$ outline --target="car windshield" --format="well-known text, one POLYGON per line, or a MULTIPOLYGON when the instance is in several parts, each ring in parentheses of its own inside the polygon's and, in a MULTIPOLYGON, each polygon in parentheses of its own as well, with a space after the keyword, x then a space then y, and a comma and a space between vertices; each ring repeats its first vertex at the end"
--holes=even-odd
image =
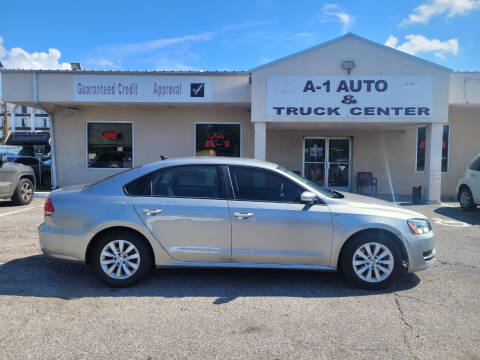
POLYGON ((332 198, 342 198, 343 196, 342 194, 337 191, 335 191, 322 187, 319 185, 311 181, 292 171, 282 167, 278 166, 277 169, 288 174, 306 185, 310 186, 323 195, 332 198))

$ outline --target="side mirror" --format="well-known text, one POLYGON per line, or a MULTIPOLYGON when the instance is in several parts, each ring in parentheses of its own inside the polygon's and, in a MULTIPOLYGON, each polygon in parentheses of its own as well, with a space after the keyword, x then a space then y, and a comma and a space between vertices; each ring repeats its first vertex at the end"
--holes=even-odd
POLYGON ((0 167, 4 165, 3 164, 8 162, 8 160, 6 156, 2 155, 0 161, 0 167))
POLYGON ((301 195, 300 199, 301 203, 309 204, 313 204, 316 203, 317 197, 315 194, 309 191, 304 191, 301 195))

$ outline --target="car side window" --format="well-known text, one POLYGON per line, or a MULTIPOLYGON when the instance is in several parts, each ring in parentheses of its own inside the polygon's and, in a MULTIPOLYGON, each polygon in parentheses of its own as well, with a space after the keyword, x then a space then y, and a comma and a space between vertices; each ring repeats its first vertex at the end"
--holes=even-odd
POLYGON ((480 156, 479 156, 471 162, 469 168, 470 170, 479 171, 480 171, 480 156))
POLYGON ((236 200, 255 201, 280 202, 296 203, 300 201, 300 197, 304 189, 282 175, 267 170, 249 167, 235 166, 229 166, 233 188, 236 200))
POLYGON ((128 195, 139 196, 151 196, 214 199, 224 198, 223 189, 223 184, 221 180, 219 169, 217 166, 205 165, 196 165, 188 166, 183 166, 171 167, 158 170, 150 174, 144 176, 126 185, 125 189, 128 195))

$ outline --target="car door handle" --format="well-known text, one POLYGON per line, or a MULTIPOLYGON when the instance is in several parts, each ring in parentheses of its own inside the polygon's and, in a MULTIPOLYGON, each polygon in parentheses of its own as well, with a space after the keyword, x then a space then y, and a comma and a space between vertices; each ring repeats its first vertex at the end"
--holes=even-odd
POLYGON ((245 213, 241 212, 234 212, 233 215, 238 218, 249 218, 253 216, 254 214, 250 212, 245 213))
POLYGON ((142 212, 148 216, 156 215, 161 213, 164 211, 160 209, 148 209, 144 208, 146 209, 142 209, 142 212))

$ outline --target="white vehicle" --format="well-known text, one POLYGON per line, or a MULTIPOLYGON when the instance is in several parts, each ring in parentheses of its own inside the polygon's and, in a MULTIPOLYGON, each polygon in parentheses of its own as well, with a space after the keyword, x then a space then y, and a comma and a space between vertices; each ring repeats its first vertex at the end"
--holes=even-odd
POLYGON ((470 163, 468 168, 464 176, 460 178, 457 185, 457 189, 458 199, 461 206, 464 210, 471 210, 475 209, 478 204, 480 204, 480 154, 478 154, 470 163))

